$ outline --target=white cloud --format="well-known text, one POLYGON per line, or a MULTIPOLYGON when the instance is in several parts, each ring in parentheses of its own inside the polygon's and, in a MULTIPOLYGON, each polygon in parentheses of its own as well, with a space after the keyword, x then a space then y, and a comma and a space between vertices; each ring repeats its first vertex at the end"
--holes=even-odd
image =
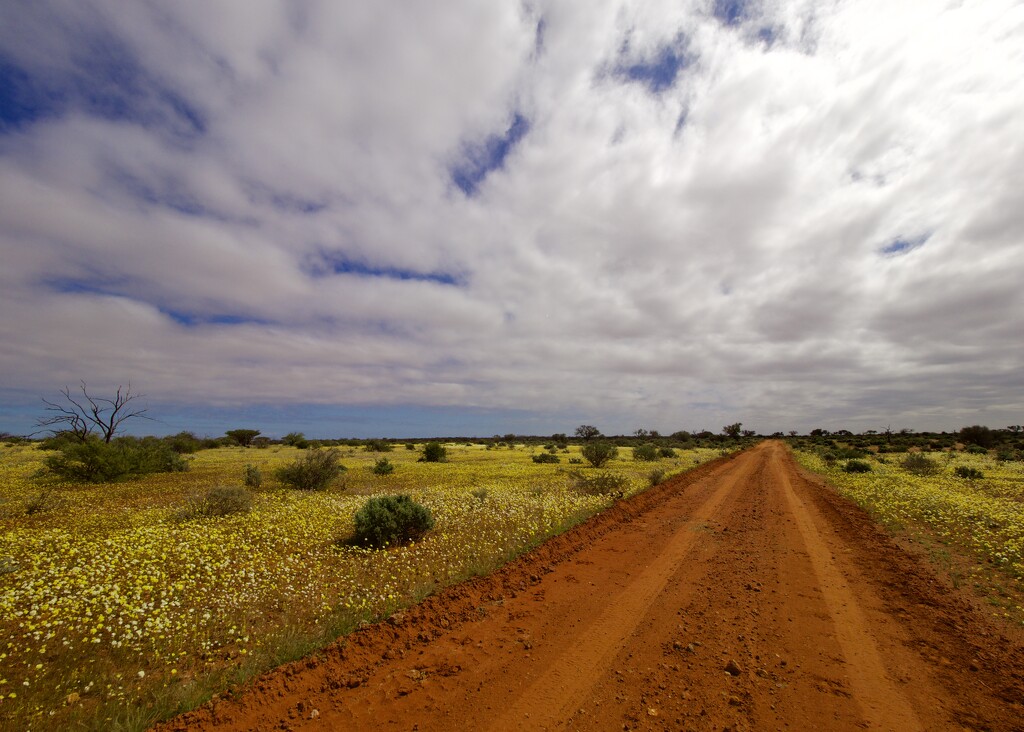
POLYGON ((0 144, 1 366, 8 390, 45 392, 66 382, 134 380, 159 399, 210 403, 295 402, 454 405, 603 416, 609 429, 701 427, 741 419, 762 430, 912 421, 916 427, 955 428, 961 421, 1020 422, 1024 261, 1021 252, 1024 152, 1018 129, 1024 101, 1024 11, 1016 2, 890 3, 862 1, 842 3, 748 2, 740 24, 721 23, 708 3, 468 3, 444 11, 412 2, 386 12, 371 3, 126 6, 121 3, 14 3, 0 11, 0 54, 29 110, 5 112, 0 144), (451 181, 451 169, 504 135, 518 113, 530 126, 468 199, 451 181), (663 89, 615 70, 666 59, 665 48, 685 60, 663 89), (310 274, 327 260, 349 272, 310 274), (885 254, 899 240, 924 243, 885 254))

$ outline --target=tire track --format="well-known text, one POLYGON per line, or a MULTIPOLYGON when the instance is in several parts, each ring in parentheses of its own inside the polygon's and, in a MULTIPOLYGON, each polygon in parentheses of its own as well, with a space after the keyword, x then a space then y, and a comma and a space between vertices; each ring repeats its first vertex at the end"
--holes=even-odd
POLYGON ((911 732, 925 729, 906 697, 902 694, 883 662, 877 645, 868 628, 868 623, 855 595, 832 559, 830 550, 823 540, 809 509, 795 493, 786 471, 780 461, 779 450, 774 450, 770 459, 770 468, 773 481, 782 492, 807 550, 817 581, 834 626, 836 638, 844 655, 854 698, 860 707, 866 720, 873 728, 911 732))
POLYGON ((692 549, 699 536, 695 529, 718 514, 725 499, 739 482, 750 479, 752 466, 749 461, 742 461, 718 478, 719 484, 709 496, 664 544, 661 551, 628 586, 605 602, 605 610, 590 624, 580 629, 565 651, 511 705, 489 728, 495 730, 523 728, 534 729, 551 729, 568 719, 588 692, 607 671, 610 661, 621 648, 692 549))

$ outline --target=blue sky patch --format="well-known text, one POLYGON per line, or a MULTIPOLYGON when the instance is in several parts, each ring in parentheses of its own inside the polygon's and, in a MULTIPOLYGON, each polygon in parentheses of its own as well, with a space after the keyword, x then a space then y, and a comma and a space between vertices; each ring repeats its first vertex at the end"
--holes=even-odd
MULTIPOLYGON (((659 94, 674 85, 680 71, 689 66, 692 61, 684 52, 675 46, 664 46, 652 58, 633 63, 621 63, 617 65, 613 72, 618 78, 642 84, 653 94, 659 94)), ((623 50, 628 50, 628 42, 623 50)))
POLYGON ((744 0, 715 0, 713 11, 713 16, 726 25, 733 26, 741 24, 746 17, 748 3, 744 0))
POLYGON ((446 272, 423 272, 397 267, 375 266, 349 258, 338 252, 323 252, 317 262, 307 268, 307 272, 313 277, 322 277, 332 275, 353 275, 363 277, 382 278, 406 281, 420 281, 452 286, 464 285, 463 279, 456 275, 446 272))
POLYGON ((530 128, 529 120, 517 112, 514 116, 510 125, 503 135, 492 135, 482 145, 468 149, 462 162, 450 169, 451 180, 464 194, 471 197, 477 192, 479 186, 489 173, 502 168, 509 154, 528 132, 530 128))
POLYGON ((881 254, 889 256, 897 256, 905 254, 924 245, 931 236, 926 234, 915 238, 910 238, 898 237, 880 249, 881 254))
POLYGON ((74 58, 74 67, 62 73, 37 74, 7 56, 0 56, 0 132, 20 128, 46 118, 60 117, 72 110, 79 110, 91 116, 109 120, 132 122, 147 127, 156 127, 183 139, 200 136, 206 132, 206 123, 200 110, 146 70, 123 43, 112 37, 93 37, 74 58))

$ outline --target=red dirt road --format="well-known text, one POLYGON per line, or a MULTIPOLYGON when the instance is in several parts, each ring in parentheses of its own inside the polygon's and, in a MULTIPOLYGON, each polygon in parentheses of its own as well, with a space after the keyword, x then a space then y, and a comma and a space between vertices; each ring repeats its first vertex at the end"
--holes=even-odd
POLYGON ((940 582, 928 567, 899 548, 859 510, 814 477, 803 475, 781 443, 768 442, 732 458, 710 463, 623 502, 490 576, 454 586, 387 622, 360 630, 316 656, 275 670, 231 696, 159 726, 163 730, 687 730, 935 730, 958 729, 1024 730, 1024 650, 940 582))

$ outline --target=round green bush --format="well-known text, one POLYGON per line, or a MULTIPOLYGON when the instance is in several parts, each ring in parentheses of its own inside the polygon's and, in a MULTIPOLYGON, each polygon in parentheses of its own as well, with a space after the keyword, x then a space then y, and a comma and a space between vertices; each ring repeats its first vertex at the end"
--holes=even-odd
POLYGON ((590 442, 584 445, 581 450, 582 456, 596 468, 599 468, 618 455, 618 450, 616 446, 608 442, 600 441, 602 442, 590 442))
POLYGON ((423 454, 419 461, 422 462, 445 462, 447 458, 447 451, 444 446, 437 442, 431 442, 424 445, 423 454))
POLYGON ((557 455, 549 453, 541 453, 532 456, 533 462, 541 464, 550 463, 559 463, 560 461, 557 455))
POLYGON ((428 508, 416 502, 408 495, 371 497, 354 516, 355 529, 354 544, 377 548, 404 544, 420 538, 434 527, 434 520, 428 508))
POLYGON ((864 473, 871 472, 872 468, 867 462, 855 459, 851 459, 845 464, 844 471, 848 473, 864 473))
POLYGON ((651 462, 656 461, 659 457, 658 449, 655 445, 646 444, 632 448, 633 458, 636 461, 651 462))

